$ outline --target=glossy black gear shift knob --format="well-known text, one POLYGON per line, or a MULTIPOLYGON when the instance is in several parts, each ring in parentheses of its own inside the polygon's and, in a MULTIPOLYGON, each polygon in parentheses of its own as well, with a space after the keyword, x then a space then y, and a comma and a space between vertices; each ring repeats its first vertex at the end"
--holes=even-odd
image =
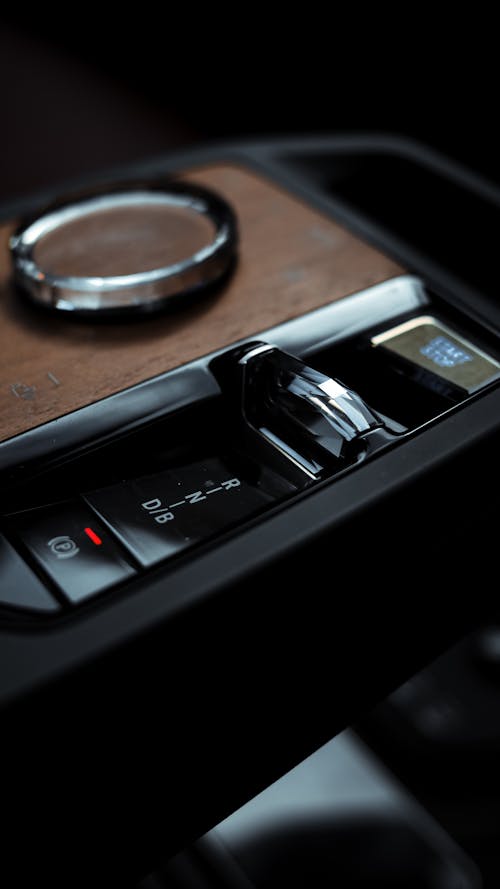
POLYGON ((326 462, 345 458, 354 463, 360 451, 359 440, 383 425, 381 418, 367 406, 359 395, 336 380, 310 367, 299 359, 271 345, 254 342, 239 358, 238 363, 242 371, 242 410, 247 423, 260 433, 265 439, 312 477, 317 477, 326 462))

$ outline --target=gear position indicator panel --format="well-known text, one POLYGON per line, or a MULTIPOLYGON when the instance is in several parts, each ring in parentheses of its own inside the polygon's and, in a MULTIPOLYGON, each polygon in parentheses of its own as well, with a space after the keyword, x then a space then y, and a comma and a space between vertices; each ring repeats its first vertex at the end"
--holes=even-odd
POLYGON ((228 528, 282 496, 291 492, 292 486, 277 478, 264 484, 259 478, 251 482, 222 458, 210 458, 203 461, 140 479, 125 482, 87 494, 85 499, 117 536, 121 542, 143 568, 147 568, 190 545, 228 528))
MULTIPOLYGON (((230 528, 296 490, 295 486, 271 471, 239 458, 218 456, 205 459, 145 477, 121 482, 83 495, 76 499, 13 514, 8 517, 10 534, 29 556, 40 574, 51 581, 63 601, 78 604, 191 546, 230 528)), ((5 603, 15 608, 27 607, 12 583, 5 603)), ((48 608, 45 602, 39 610, 57 609, 57 602, 47 593, 48 608)), ((8 549, 22 566, 23 561, 5 540, 8 549)))

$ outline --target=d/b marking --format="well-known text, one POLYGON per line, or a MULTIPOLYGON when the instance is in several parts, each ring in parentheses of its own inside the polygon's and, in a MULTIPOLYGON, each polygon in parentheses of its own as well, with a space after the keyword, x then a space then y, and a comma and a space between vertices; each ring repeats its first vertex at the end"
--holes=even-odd
POLYGON ((210 495, 220 492, 224 493, 233 488, 239 487, 242 484, 238 478, 232 478, 221 482, 218 486, 210 488, 204 491, 198 490, 185 495, 183 499, 169 505, 165 505, 160 498, 154 498, 141 504, 141 506, 157 523, 162 524, 174 520, 175 516, 173 510, 183 505, 194 505, 203 501, 207 500, 210 495))

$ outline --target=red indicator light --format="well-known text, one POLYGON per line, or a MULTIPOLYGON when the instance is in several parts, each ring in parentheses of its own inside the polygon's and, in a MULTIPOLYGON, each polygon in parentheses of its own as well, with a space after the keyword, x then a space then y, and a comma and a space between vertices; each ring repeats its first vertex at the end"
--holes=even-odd
POLYGON ((88 527, 84 529, 87 535, 92 541, 95 545, 101 545, 102 541, 100 537, 89 527, 88 527))

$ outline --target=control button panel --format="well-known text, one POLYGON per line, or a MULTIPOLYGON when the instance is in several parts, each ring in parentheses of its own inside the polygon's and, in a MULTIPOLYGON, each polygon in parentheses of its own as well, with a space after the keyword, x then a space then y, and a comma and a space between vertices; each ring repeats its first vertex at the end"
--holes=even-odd
POLYGON ((30 552, 32 556, 67 598, 73 603, 78 603, 135 574, 133 567, 127 562, 120 549, 109 532, 85 504, 76 501, 62 503, 51 507, 31 510, 10 516, 9 525, 30 552))
POLYGON ((46 588, 21 557, 5 538, 0 536, 0 605, 12 608, 40 612, 54 613, 59 609, 59 605, 46 588))
POLYGON ((372 338, 371 342, 373 346, 380 347, 404 359, 422 370, 451 384, 463 393, 472 394, 500 377, 500 364, 493 358, 431 316, 422 316, 410 320, 372 338))
POLYGON ((113 531, 141 565, 146 568, 176 553, 190 545, 228 528, 295 489, 292 485, 278 478, 266 479, 266 484, 256 481, 252 484, 222 458, 216 457, 140 479, 125 482, 86 494, 85 499, 113 531))
POLYGON ((22 496, 6 493, 5 540, 0 549, 0 605, 43 611, 75 604, 81 603, 183 552, 190 558, 195 545, 209 542, 315 485, 357 466, 460 403, 500 376, 500 362, 430 314, 412 317, 373 336, 366 330, 356 340, 323 348, 310 365, 272 345, 258 341, 239 346, 214 359, 210 368, 220 387, 218 398, 163 416, 121 438, 86 452, 61 468, 55 464, 22 488, 22 496), (150 473, 141 476, 145 457, 150 473), (22 585, 15 579, 25 573, 22 585))

